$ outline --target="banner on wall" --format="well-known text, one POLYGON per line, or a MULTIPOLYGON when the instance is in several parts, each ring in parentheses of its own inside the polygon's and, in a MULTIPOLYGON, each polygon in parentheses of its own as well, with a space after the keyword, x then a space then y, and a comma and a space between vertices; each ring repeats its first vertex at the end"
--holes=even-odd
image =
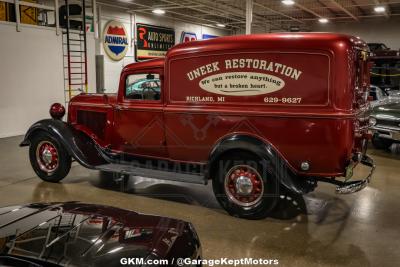
POLYGON ((182 31, 181 35, 181 39, 180 42, 182 43, 191 41, 195 41, 197 40, 197 36, 196 34, 192 32, 188 32, 182 31))
MULTIPOLYGON (((24 6, 25 5, 20 5, 20 22, 24 24, 28 24, 37 25, 38 23, 38 9, 34 7, 24 6)), ((15 4, 11 3, 7 3, 0 1, 0 21, 5 21, 16 22, 15 9, 15 4)), ((35 0, 26 0, 23 2, 36 3, 38 2, 35 0)))
POLYGON ((94 32, 94 25, 93 16, 90 16, 86 15, 85 17, 86 23, 86 32, 94 32))
POLYGON ((117 21, 109 21, 106 25, 103 32, 103 46, 105 51, 109 58, 115 61, 118 61, 125 57, 129 47, 129 44, 127 32, 123 24, 117 21))
POLYGON ((202 37, 203 40, 216 38, 220 36, 218 36, 209 34, 203 34, 202 37))
POLYGON ((0 21, 6 21, 7 19, 6 3, 4 2, 0 2, 0 21))
POLYGON ((156 26, 136 23, 136 41, 137 39, 135 58, 136 56, 136 61, 144 60, 163 57, 165 56, 169 48, 171 48, 175 43, 175 33, 174 29, 170 28, 156 26))

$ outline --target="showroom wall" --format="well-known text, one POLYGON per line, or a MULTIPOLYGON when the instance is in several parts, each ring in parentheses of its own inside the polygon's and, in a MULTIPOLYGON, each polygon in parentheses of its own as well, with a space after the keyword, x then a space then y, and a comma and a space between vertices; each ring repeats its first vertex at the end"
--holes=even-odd
POLYGON ((315 24, 312 29, 313 31, 330 32, 339 32, 354 35, 360 37, 367 42, 381 42, 385 43, 389 47, 395 49, 400 49, 400 40, 399 36, 400 22, 400 18, 392 18, 390 19, 386 19, 379 21, 372 21, 364 19, 359 22, 353 22, 341 23, 315 24))
POLYGON ((15 24, 11 23, 0 23, 1 38, 0 47, 0 60, 1 64, 0 79, 0 137, 4 137, 22 134, 25 132, 30 124, 39 119, 48 117, 48 110, 51 103, 64 101, 63 88, 63 70, 61 36, 57 36, 54 29, 34 27, 22 27, 21 32, 17 32, 15 24))

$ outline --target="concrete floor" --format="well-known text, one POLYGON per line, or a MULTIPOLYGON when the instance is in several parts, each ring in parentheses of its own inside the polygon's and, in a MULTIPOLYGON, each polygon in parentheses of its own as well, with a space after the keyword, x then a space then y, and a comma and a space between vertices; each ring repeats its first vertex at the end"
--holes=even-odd
MULTIPOLYGON (((335 195, 333 186, 326 184, 320 184, 316 191, 300 198, 294 199, 287 195, 280 203, 281 208, 273 217, 264 220, 252 221, 232 217, 219 207, 212 193, 211 183, 207 186, 187 184, 132 177, 126 193, 119 192, 119 187, 110 183, 108 179, 97 172, 88 170, 80 166, 74 165, 68 177, 58 184, 43 182, 34 175, 28 160, 28 149, 17 147, 22 137, 0 139, 0 206, 45 201, 65 201, 76 200, 84 202, 111 205, 146 213, 168 216, 190 221, 195 225, 203 246, 203 256, 208 259, 249 257, 278 259, 281 266, 398 266, 400 262, 400 255, 398 251, 400 242, 400 156, 396 153, 371 150, 368 152, 375 160, 377 167, 374 178, 369 187, 358 193, 351 195, 335 195)), ((365 170, 359 169, 355 175, 365 175, 365 170)))

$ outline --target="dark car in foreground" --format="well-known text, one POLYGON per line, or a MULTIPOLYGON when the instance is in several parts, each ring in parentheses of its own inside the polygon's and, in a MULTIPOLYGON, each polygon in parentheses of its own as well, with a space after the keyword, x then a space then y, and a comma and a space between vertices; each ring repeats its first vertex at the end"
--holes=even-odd
POLYGON ((198 237, 193 227, 190 223, 180 220, 157 216, 140 214, 132 211, 106 206, 73 202, 62 203, 30 204, 22 206, 15 206, 0 208, 0 266, 116 266, 120 266, 130 259, 136 260, 134 266, 158 266, 158 264, 166 266, 174 266, 173 260, 179 258, 201 259, 201 249, 198 237))
POLYGON ((382 149, 388 149, 394 143, 400 142, 400 100, 397 98, 391 101, 384 104, 375 106, 371 111, 369 122, 370 122, 370 128, 373 133, 372 143, 375 148, 382 149))

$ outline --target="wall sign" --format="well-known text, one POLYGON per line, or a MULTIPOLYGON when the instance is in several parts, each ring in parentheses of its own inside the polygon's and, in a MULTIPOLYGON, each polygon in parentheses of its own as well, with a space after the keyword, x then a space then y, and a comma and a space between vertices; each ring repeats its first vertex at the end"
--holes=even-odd
POLYGON ((125 57, 128 50, 129 44, 128 39, 127 32, 123 24, 119 22, 115 21, 109 21, 106 25, 104 29, 103 36, 103 43, 104 49, 108 56, 114 61, 118 61, 125 57))
POLYGON ((137 39, 136 52, 136 59, 137 61, 155 58, 164 57, 169 48, 175 45, 175 33, 174 29, 143 24, 136 24, 137 39))
POLYGON ((220 36, 218 36, 209 34, 203 34, 202 37, 203 40, 216 38, 220 36))
POLYGON ((182 31, 181 35, 181 39, 180 42, 182 43, 191 41, 195 41, 197 40, 197 36, 196 34, 192 32, 188 32, 182 31))

